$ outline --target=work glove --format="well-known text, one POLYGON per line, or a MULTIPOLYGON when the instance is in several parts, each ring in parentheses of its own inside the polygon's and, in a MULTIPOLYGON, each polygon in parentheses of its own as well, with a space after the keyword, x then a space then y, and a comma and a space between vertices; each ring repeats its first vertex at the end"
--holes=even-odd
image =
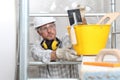
POLYGON ((58 48, 56 51, 56 55, 58 59, 61 59, 71 61, 76 61, 79 56, 77 56, 77 54, 73 49, 63 48, 58 48))

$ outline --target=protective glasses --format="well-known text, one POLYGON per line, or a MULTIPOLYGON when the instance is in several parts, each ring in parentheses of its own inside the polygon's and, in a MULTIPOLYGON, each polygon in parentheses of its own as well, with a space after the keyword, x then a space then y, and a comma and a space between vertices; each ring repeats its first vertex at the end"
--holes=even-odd
POLYGON ((48 29, 53 30, 51 29, 55 29, 55 24, 54 23, 51 23, 47 24, 41 27, 40 28, 41 31, 48 31, 48 29))

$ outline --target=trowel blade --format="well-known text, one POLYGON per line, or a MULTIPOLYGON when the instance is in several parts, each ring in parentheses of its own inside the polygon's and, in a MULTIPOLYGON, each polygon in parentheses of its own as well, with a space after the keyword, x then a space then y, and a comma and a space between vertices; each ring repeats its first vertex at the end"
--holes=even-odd
POLYGON ((68 13, 69 21, 71 26, 72 25, 76 23, 75 22, 73 14, 74 12, 76 15, 77 23, 80 24, 78 23, 82 23, 81 12, 80 14, 80 9, 72 9, 67 11, 68 13))

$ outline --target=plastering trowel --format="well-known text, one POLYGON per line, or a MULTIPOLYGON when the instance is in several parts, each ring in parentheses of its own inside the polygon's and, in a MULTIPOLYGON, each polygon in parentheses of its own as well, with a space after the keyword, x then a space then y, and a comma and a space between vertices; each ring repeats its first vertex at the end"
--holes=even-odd
POLYGON ((105 24, 110 24, 120 16, 120 13, 119 12, 108 13, 101 18, 97 23, 97 24, 102 24, 105 21, 106 22, 105 24), (106 21, 105 20, 106 20, 106 21))
POLYGON ((80 24, 82 24, 82 20, 81 16, 80 11, 79 9, 71 9, 73 10, 68 10, 68 15, 71 28, 70 31, 70 35, 72 44, 77 44, 76 36, 74 26, 80 24))
POLYGON ((79 9, 71 9, 73 10, 68 10, 68 14, 69 20, 71 26, 77 24, 81 24, 82 22, 81 14, 79 9))
POLYGON ((99 66, 100 68, 100 66, 103 67, 101 66, 106 67, 120 67, 120 50, 116 49, 102 49, 96 57, 95 60, 95 62, 83 62, 84 65, 99 66), (104 59, 106 55, 111 55, 115 57, 116 57, 117 61, 118 62, 110 61, 104 61, 104 59))

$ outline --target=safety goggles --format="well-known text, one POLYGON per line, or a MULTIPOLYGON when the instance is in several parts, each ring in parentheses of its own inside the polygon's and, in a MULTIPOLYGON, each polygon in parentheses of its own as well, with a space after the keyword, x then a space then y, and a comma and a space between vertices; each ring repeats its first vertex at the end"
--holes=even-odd
POLYGON ((55 29, 55 24, 54 23, 50 23, 45 25, 44 25, 40 27, 40 30, 43 31, 48 31, 50 28, 50 30, 55 29))

